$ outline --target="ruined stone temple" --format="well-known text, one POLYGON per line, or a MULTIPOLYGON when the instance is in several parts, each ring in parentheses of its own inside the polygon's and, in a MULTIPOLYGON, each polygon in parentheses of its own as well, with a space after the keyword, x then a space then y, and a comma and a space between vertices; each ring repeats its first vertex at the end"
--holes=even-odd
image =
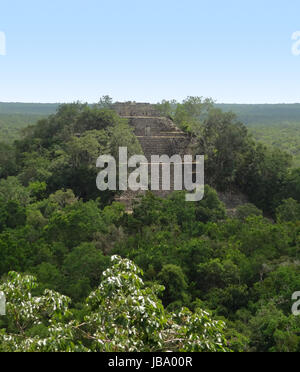
MULTIPOLYGON (((176 154, 183 155, 188 154, 189 139, 187 135, 179 129, 176 126, 171 119, 165 117, 161 117, 160 113, 156 110, 154 105, 143 103, 116 103, 114 106, 114 110, 122 117, 128 119, 130 125, 134 128, 134 132, 138 139, 145 155, 150 165, 151 161, 151 155, 166 155, 171 156, 176 154)), ((117 200, 123 203, 130 209, 133 200, 137 197, 137 193, 130 191, 126 191, 117 200)), ((174 190, 174 179, 171 166, 171 191, 155 191, 154 194, 164 197, 174 190)), ((151 168, 149 165, 149 171, 151 168)))
MULTIPOLYGON (((182 155, 192 154, 190 138, 185 133, 178 129, 171 119, 164 117, 156 110, 155 106, 148 103, 141 103, 130 102, 126 103, 115 103, 113 108, 120 116, 128 119, 130 125, 134 128, 134 132, 138 139, 145 155, 150 165, 151 161, 151 155, 167 155, 170 157, 176 154, 182 155)), ((247 197, 238 190, 233 193, 229 192, 218 192, 219 199, 225 204, 228 214, 233 216, 236 211, 236 207, 249 202, 247 197)), ((116 200, 126 205, 127 211, 131 212, 133 201, 137 199, 138 195, 144 195, 145 191, 135 192, 129 190, 121 194, 116 200)), ((162 197, 168 196, 174 189, 174 176, 173 169, 171 165, 171 191, 151 191, 156 195, 162 197)), ((149 166, 149 174, 151 167, 149 166)))

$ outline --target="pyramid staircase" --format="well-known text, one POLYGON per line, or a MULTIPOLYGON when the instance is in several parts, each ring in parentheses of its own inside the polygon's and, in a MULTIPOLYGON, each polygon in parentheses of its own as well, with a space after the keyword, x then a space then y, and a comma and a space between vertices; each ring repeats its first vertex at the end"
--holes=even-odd
MULTIPOLYGON (((151 155, 167 155, 170 157, 177 154, 182 156, 187 153, 187 149, 189 145, 190 141, 187 135, 178 128, 171 119, 159 116, 160 115, 155 109, 153 105, 147 104, 116 104, 115 109, 120 116, 128 119, 129 125, 134 128, 134 133, 138 139, 149 164, 149 179, 150 181, 151 167, 151 155)), ((133 202, 139 195, 143 195, 145 191, 134 192, 129 190, 122 193, 116 200, 125 204, 128 211, 132 209, 133 202)), ((171 189, 166 191, 161 190, 162 185, 160 179, 160 191, 153 191, 154 194, 161 197, 165 197, 174 191, 174 174, 173 163, 171 166, 171 189)))

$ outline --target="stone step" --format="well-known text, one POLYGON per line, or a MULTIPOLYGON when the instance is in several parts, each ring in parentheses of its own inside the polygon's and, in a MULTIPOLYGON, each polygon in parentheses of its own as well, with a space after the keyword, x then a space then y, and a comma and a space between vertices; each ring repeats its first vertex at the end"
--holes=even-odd
MULTIPOLYGON (((170 118, 161 117, 155 106, 153 105, 141 103, 118 103, 114 105, 116 110, 120 116, 127 119, 130 126, 134 127, 134 133, 137 137, 143 150, 145 156, 149 163, 149 182, 151 182, 151 155, 167 155, 170 157, 175 154, 184 155, 188 146, 190 141, 188 136, 178 128, 170 118)), ((133 201, 137 199, 139 195, 142 195, 146 192, 142 191, 136 193, 130 190, 123 193, 116 199, 126 205, 126 209, 130 212, 132 208, 133 201)), ((159 197, 167 197, 174 189, 174 166, 171 164, 171 174, 170 185, 171 190, 162 191, 162 190, 152 192, 159 197)), ((159 188, 162 188, 161 170, 160 172, 159 188)))
POLYGON ((171 120, 166 118, 146 117, 130 117, 129 120, 129 124, 134 127, 135 135, 140 136, 146 136, 144 135, 153 136, 157 135, 161 136, 168 133, 172 133, 172 136, 179 135, 184 135, 184 133, 177 128, 171 120))

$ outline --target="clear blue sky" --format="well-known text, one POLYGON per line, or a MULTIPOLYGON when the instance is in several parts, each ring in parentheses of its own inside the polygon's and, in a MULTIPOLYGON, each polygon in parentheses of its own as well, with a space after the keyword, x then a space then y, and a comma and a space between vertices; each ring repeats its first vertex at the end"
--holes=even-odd
POLYGON ((211 97, 220 102, 253 103, 300 102, 300 57, 292 54, 292 33, 300 29, 300 0, 225 0, 150 0, 3 0, 0 4, 0 30, 6 33, 7 56, 0 56, 0 101, 45 102, 67 102, 77 100, 94 102, 107 93, 116 100, 130 100, 156 102, 164 98, 180 100, 189 95, 211 97))

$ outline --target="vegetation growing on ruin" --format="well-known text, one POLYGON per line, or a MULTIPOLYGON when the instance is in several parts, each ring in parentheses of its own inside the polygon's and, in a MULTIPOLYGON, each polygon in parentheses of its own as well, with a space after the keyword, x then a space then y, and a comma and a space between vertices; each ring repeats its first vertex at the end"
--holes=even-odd
POLYGON ((131 154, 142 150, 127 122, 106 106, 96 107, 80 104, 62 105, 56 114, 44 119, 26 131, 23 138, 11 145, 0 144, 0 291, 7 293, 7 316, 0 318, 0 351, 105 351, 168 351, 300 351, 300 318, 291 314, 292 294, 300 289, 300 169, 291 167, 292 161, 290 154, 257 143, 245 125, 232 114, 217 110, 211 101, 191 97, 179 105, 165 103, 164 114, 173 117, 176 124, 189 133, 195 153, 205 154, 207 179, 204 200, 187 204, 184 192, 176 192, 163 200, 148 192, 135 206, 131 215, 126 212, 124 206, 113 201, 114 195, 97 191, 95 181, 96 177, 95 160, 99 152, 115 154, 119 145, 127 146, 131 154), (246 194, 251 203, 238 207, 234 216, 228 217, 223 203, 219 199, 215 189, 234 193, 237 189, 246 194))

